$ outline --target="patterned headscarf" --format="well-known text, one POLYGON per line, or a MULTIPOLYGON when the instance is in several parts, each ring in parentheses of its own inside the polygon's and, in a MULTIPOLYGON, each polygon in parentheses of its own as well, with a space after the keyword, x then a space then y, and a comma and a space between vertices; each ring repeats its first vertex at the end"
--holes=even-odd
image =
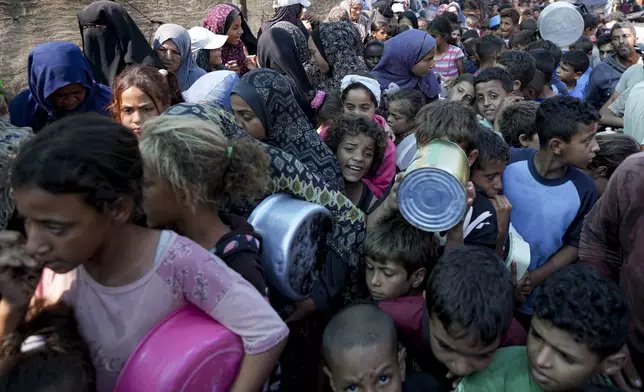
POLYGON ((361 12, 356 22, 351 21, 350 18, 351 13, 351 9, 354 5, 358 5, 363 6, 362 0, 344 0, 338 5, 341 7, 347 12, 349 16, 349 20, 353 23, 360 33, 361 38, 363 41, 366 37, 369 30, 369 26, 370 20, 365 16, 361 12))
POLYGON ((202 68, 198 66, 191 52, 191 39, 187 30, 180 26, 175 24, 164 24, 158 28, 155 34, 154 45, 155 50, 159 48, 162 44, 168 40, 172 40, 179 50, 182 59, 182 63, 176 73, 177 80, 181 91, 186 91, 191 87, 193 83, 207 73, 202 68))
POLYGON ((291 23, 287 22, 279 22, 275 24, 274 23, 273 28, 279 28, 287 31, 290 35, 293 40, 294 45, 297 56, 302 64, 307 63, 311 57, 306 37, 302 34, 300 34, 300 30, 296 26, 291 23))
POLYGON ((281 149, 299 159, 312 171, 316 173, 334 190, 344 190, 344 181, 336 157, 329 148, 321 139, 298 105, 289 82, 285 77, 270 69, 258 69, 250 72, 241 79, 234 87, 232 93, 238 95, 246 101, 253 110, 264 126, 266 136, 263 141, 267 144, 281 149))
MULTIPOLYGON (((293 156, 280 149, 259 142, 270 157, 271 179, 268 192, 272 194, 280 192, 288 193, 298 199, 318 204, 328 209, 333 218, 333 233, 327 240, 327 246, 337 254, 352 270, 349 275, 357 275, 358 267, 362 261, 362 244, 365 234, 365 226, 364 215, 340 191, 332 189, 313 171, 293 156)), ((186 116, 199 119, 217 124, 225 135, 229 138, 248 137, 236 125, 234 117, 222 107, 214 103, 181 103, 170 108, 161 115, 186 116)), ((350 302, 349 294, 354 296, 359 290, 354 286, 365 279, 360 274, 362 278, 345 288, 346 292, 345 302, 350 302)), ((241 214, 247 217, 252 209, 250 205, 247 212, 241 214)))
POLYGON ((315 63, 311 62, 307 65, 306 69, 314 89, 323 90, 329 92, 335 89, 339 89, 344 76, 361 71, 367 72, 366 66, 362 57, 363 47, 359 33, 352 23, 344 21, 342 22, 334 22, 324 23, 312 31, 311 36, 317 47, 320 52, 326 60, 331 68, 329 74, 323 74, 315 63))
MULTIPOLYGON (((241 14, 237 8, 227 4, 219 4, 210 11, 203 23, 203 27, 216 34, 223 35, 227 35, 228 30, 234 19, 241 14)), ((248 72, 246 65, 246 55, 244 43, 240 40, 236 45, 232 45, 226 42, 222 48, 222 60, 224 65, 230 61, 236 61, 240 69, 240 76, 248 72)))
POLYGON ((14 212, 15 205, 10 190, 10 166, 13 158, 21 144, 28 140, 33 134, 30 128, 21 128, 13 126, 0 118, 0 230, 5 230, 14 212))

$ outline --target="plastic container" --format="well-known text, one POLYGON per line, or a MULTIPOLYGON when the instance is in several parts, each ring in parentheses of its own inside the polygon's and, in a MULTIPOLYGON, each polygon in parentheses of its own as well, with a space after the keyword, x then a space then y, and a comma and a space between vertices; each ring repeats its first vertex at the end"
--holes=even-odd
POLYGON ((137 347, 126 363, 118 379, 114 392, 140 392, 144 391, 165 392, 224 392, 230 389, 235 379, 244 355, 244 349, 240 338, 193 305, 189 305, 180 309, 158 324, 137 347))
POLYGON ((430 232, 439 232, 447 230, 453 227, 464 217, 466 205, 466 187, 469 180, 469 167, 467 157, 461 148, 453 142, 442 140, 435 140, 418 150, 412 162, 406 171, 398 190, 398 198, 399 208, 403 216, 409 223, 422 230, 430 232))

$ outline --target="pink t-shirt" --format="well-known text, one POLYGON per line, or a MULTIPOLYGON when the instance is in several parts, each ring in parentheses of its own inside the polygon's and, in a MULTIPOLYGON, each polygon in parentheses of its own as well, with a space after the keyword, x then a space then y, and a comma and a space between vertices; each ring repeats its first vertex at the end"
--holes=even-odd
POLYGON ((456 46, 450 45, 448 50, 446 54, 441 58, 435 60, 435 66, 433 70, 436 73, 446 78, 453 78, 458 76, 457 60, 464 58, 464 53, 460 48, 456 46))
POLYGON ((106 287, 93 280, 82 266, 66 274, 59 275, 50 270, 45 270, 36 294, 56 303, 60 299, 74 308, 82 336, 88 344, 97 375, 97 392, 111 392, 122 369, 129 356, 151 329, 170 314, 189 303, 198 307, 233 332, 241 337, 247 354, 260 354, 270 349, 288 337, 288 327, 255 288, 230 268, 220 259, 190 240, 169 231, 164 231, 160 239, 154 266, 145 276, 133 283, 120 287, 106 287))

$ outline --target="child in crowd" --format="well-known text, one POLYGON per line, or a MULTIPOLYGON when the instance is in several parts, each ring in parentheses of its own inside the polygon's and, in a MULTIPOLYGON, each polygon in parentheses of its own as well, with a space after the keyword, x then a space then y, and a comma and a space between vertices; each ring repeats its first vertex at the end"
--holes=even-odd
POLYGON ((499 118, 499 129, 505 141, 510 147, 519 148, 539 149, 539 137, 535 125, 536 114, 539 104, 533 101, 523 101, 514 103, 509 105, 504 109, 499 118))
POLYGON ((501 36, 507 44, 510 38, 514 32, 519 30, 520 17, 519 13, 516 9, 512 8, 508 8, 501 11, 501 19, 500 32, 501 36))
POLYGON ((568 90, 568 94, 573 97, 581 99, 584 99, 586 86, 579 82, 579 80, 588 69, 590 65, 590 61, 587 55, 583 52, 579 50, 571 50, 566 52, 562 56, 561 61, 557 70, 557 77, 564 83, 565 83, 568 90))
POLYGON ((504 257, 504 247, 508 234, 511 205, 503 193, 502 174, 510 159, 509 147, 499 135, 481 126, 481 128, 476 134, 475 146, 478 152, 477 158, 470 169, 470 179, 476 187, 476 195, 470 211, 465 218, 464 227, 464 243, 470 245, 478 245, 487 247, 496 252, 499 257, 504 257))
POLYGON ((325 142, 336 156, 344 178, 346 194, 355 206, 367 214, 377 200, 372 191, 361 180, 366 176, 376 173, 382 162, 387 144, 387 136, 376 122, 366 117, 353 114, 343 114, 333 121, 329 126, 324 138, 325 142))
POLYGON ((175 76, 151 66, 143 65, 134 65, 125 69, 114 81, 112 101, 110 107, 113 118, 138 135, 143 124, 147 120, 158 116, 172 105, 183 102, 183 98, 177 84, 174 88, 170 87, 176 82, 175 76))
POLYGON ((455 80, 453 84, 449 89, 447 100, 453 102, 460 102, 465 104, 469 106, 473 105, 475 97, 475 79, 473 75, 469 74, 462 74, 459 78, 455 80))
POLYGON ((22 325, 14 332, 4 336, 0 349, 0 390, 7 392, 96 392, 95 371, 91 361, 89 349, 80 334, 72 308, 60 303, 42 309, 26 323, 22 325))
POLYGON ((519 31, 530 31, 534 34, 533 35, 537 32, 538 28, 537 21, 534 19, 529 19, 522 21, 519 25, 519 31))
POLYGON ((372 297, 380 308, 386 311, 393 319, 407 345, 416 345, 423 344, 423 327, 424 300, 422 294, 427 278, 438 258, 439 245, 438 240, 433 233, 423 231, 410 225, 398 212, 378 222, 379 223, 368 230, 364 245, 365 249, 366 283, 372 297))
MULTIPOLYGON (((348 75, 343 78, 341 84, 341 97, 343 113, 348 114, 350 113, 363 116, 376 122, 382 128, 382 132, 389 136, 391 131, 385 119, 381 116, 376 114, 376 109, 380 106, 381 100, 381 90, 378 81, 374 79, 372 75, 365 73, 348 75)), ((381 198, 390 185, 395 175, 396 170, 395 157, 395 145, 392 140, 388 138, 385 154, 382 163, 374 175, 369 175, 363 179, 367 185, 373 192, 376 198, 381 198)), ((321 137, 324 141, 327 129, 323 127, 319 133, 321 137)))
POLYGON ((161 229, 172 228, 217 256, 248 281, 263 295, 267 296, 267 289, 259 258, 261 238, 243 217, 220 212, 240 202, 252 203, 265 197, 269 180, 269 159, 262 147, 247 138, 228 140, 216 125, 202 121, 170 116, 161 116, 147 122, 143 127, 140 144, 144 173, 142 206, 145 212, 148 227, 161 229))
POLYGON ((479 62, 479 69, 475 75, 476 76, 481 70, 493 67, 500 55, 505 49, 506 45, 502 38, 492 35, 487 35, 482 38, 476 46, 476 51, 479 62))
POLYGON ((397 145, 406 137, 414 132, 415 122, 416 115, 425 104, 425 98, 423 93, 414 89, 403 89, 391 94, 387 98, 388 114, 387 121, 395 136, 395 144, 397 145))
POLYGON ((478 70, 479 67, 477 54, 476 49, 477 45, 480 41, 480 38, 472 38, 464 42, 464 52, 466 56, 464 60, 464 72, 467 74, 475 74, 478 70))
POLYGON ((599 150, 595 137, 599 113, 585 102, 572 97, 558 96, 541 103, 534 120, 541 148, 536 151, 531 149, 513 150, 511 160, 503 174, 504 193, 512 204, 511 223, 521 237, 530 244, 531 257, 528 275, 532 283, 530 296, 520 309, 523 325, 527 327, 532 311, 532 304, 538 287, 556 271, 577 260, 580 233, 584 218, 597 200, 596 184, 579 169, 585 169, 599 150))
POLYGON ((603 194, 610 178, 618 166, 629 156, 641 151, 640 144, 630 136, 622 134, 612 134, 604 133, 596 135, 596 139, 599 146, 599 150, 588 166, 585 172, 594 180, 599 198, 603 194))
POLYGON ((397 332, 393 321, 387 314, 373 305, 361 304, 348 307, 337 313, 326 326, 323 336, 322 349, 325 363, 324 372, 328 376, 332 392, 351 391, 415 392, 437 392, 439 385, 430 375, 419 373, 407 375, 406 370, 406 350, 398 342, 397 332))
POLYGON ((333 90, 329 92, 318 91, 319 99, 321 101, 320 106, 317 107, 316 116, 316 123, 318 127, 317 132, 320 133, 336 118, 343 112, 342 99, 339 90, 333 90))
POLYGON ((2 299, 0 303, 5 312, 0 326, 4 336, 16 330, 34 295, 49 304, 61 300, 73 308, 83 338, 92 348, 90 352, 97 376, 97 392, 112 391, 125 362, 142 339, 161 321, 180 307, 192 304, 241 337, 246 352, 232 390, 259 390, 272 371, 286 342, 288 328, 257 290, 218 258, 194 242, 173 232, 148 229, 133 223, 139 217, 143 171, 138 139, 131 131, 109 119, 92 114, 67 118, 50 125, 22 147, 13 164, 11 175, 11 185, 18 210, 25 219, 26 239, 17 233, 4 232, 2 238, 2 299), (18 275, 7 264, 34 272, 18 275), (12 257, 6 252, 19 252, 19 257, 12 257))
POLYGON ((593 56, 592 55, 594 45, 590 38, 586 36, 582 36, 574 43, 568 48, 571 50, 579 50, 586 54, 589 58, 593 56))
POLYGON ((385 21, 375 19, 371 24, 371 37, 376 40, 383 42, 389 38, 390 34, 390 27, 394 27, 389 25, 390 24, 385 21))
POLYGON ((513 317, 514 302, 513 297, 513 284, 510 271, 492 250, 477 246, 461 246, 447 249, 435 266, 428 280, 425 295, 425 303, 428 314, 427 333, 432 354, 435 359, 431 365, 432 373, 436 376, 449 373, 449 377, 463 377, 484 369, 492 362, 499 347, 518 345, 525 345, 527 337, 525 331, 513 317))
POLYGON ((607 384, 605 377, 618 374, 627 359, 622 349, 626 342, 628 330, 628 315, 627 306, 617 286, 594 270, 584 265, 570 265, 553 274, 544 284, 535 301, 535 313, 531 323, 527 347, 509 347, 498 350, 491 364, 484 370, 466 377, 457 387, 456 392, 539 391, 586 391, 588 384, 607 384))
POLYGON ((506 70, 497 67, 482 70, 476 78, 475 89, 478 112, 482 117, 480 123, 490 130, 494 129, 494 125, 497 118, 497 114, 504 103, 504 101, 513 91, 513 78, 506 70))
POLYGON ((464 45, 471 41, 471 40, 480 39, 480 35, 474 30, 467 30, 463 32, 461 39, 461 41, 464 45))
POLYGON ((541 71, 545 79, 543 86, 535 100, 540 103, 546 101, 546 100, 558 95, 553 89, 552 84, 552 76, 555 71, 556 66, 555 64, 555 60, 549 52, 545 49, 535 49, 528 52, 535 60, 535 65, 537 70, 541 71))
POLYGON ((371 71, 379 62, 382 57, 384 50, 384 45, 382 41, 377 40, 373 40, 366 43, 364 49, 364 60, 368 70, 371 71))
POLYGON ((551 85, 552 85, 551 89, 560 95, 568 95, 568 91, 564 83, 559 80, 556 76, 555 72, 557 67, 561 61, 562 53, 561 49, 555 44, 551 41, 542 39, 534 42, 526 48, 527 51, 531 51, 535 49, 543 49, 547 50, 550 55, 554 60, 554 69, 550 79, 548 79, 551 85))
POLYGON ((511 50, 518 51, 524 51, 531 43, 536 41, 535 33, 530 30, 521 30, 513 33, 508 42, 508 46, 511 50))
POLYGON ((428 28, 428 32, 436 39, 436 53, 434 57, 435 63, 433 70, 436 74, 445 79, 455 78, 464 73, 464 67, 463 60, 464 56, 463 52, 459 47, 452 44, 452 26, 445 16, 441 16, 432 21, 428 28))
POLYGON ((536 68, 535 60, 533 59, 531 55, 524 51, 512 50, 503 52, 497 61, 496 65, 502 67, 511 74, 514 82, 513 87, 513 91, 520 93, 524 90, 533 79, 536 68))

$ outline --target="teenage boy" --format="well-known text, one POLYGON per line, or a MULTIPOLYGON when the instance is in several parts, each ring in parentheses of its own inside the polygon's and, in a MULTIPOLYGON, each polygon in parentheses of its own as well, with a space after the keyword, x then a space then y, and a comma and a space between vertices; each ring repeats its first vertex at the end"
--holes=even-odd
POLYGON ((497 61, 496 66, 502 67, 511 74, 514 81, 513 90, 520 93, 533 79, 536 68, 536 64, 534 59, 531 55, 524 51, 516 50, 510 50, 502 53, 497 61))
POLYGON ((476 77, 475 82, 475 91, 477 107, 479 113, 482 117, 481 124, 487 128, 492 130, 499 110, 502 106, 505 100, 513 91, 514 85, 512 75, 502 68, 496 67, 482 70, 476 77))
POLYGON ((519 30, 520 16, 519 12, 513 8, 508 8, 501 11, 501 22, 499 31, 501 36, 507 44, 510 38, 514 32, 519 30))
POLYGON ((580 265, 571 265, 555 273, 543 286, 535 301, 535 313, 531 326, 526 347, 510 347, 498 350, 492 363, 484 370, 467 377, 457 387, 456 392, 492 392, 503 391, 524 392, 585 391, 589 384, 606 384, 605 376, 618 374, 624 364, 626 357, 621 350, 625 343, 628 331, 628 317, 627 306, 617 286, 586 266, 580 265))
POLYGON ((506 143, 510 146, 516 148, 524 148, 539 149, 539 140, 535 125, 536 114, 539 104, 533 101, 524 101, 511 104, 506 107, 501 114, 499 118, 499 129, 506 143))
POLYGON ((541 103, 536 115, 535 123, 540 145, 540 150, 513 150, 511 160, 503 174, 504 192, 512 206, 510 221, 521 237, 530 244, 531 258, 528 273, 532 292, 519 310, 523 326, 527 326, 533 311, 532 306, 537 287, 558 270, 572 263, 577 259, 580 233, 584 218, 598 198, 594 182, 580 170, 585 168, 599 150, 595 137, 599 115, 589 104, 576 98, 558 96, 541 103))
POLYGON ((493 67, 497 59, 506 47, 505 42, 499 37, 492 35, 488 35, 481 38, 481 39, 476 45, 476 51, 479 62, 479 69, 477 73, 484 69, 493 67))
POLYGON ((613 55, 606 57, 603 62, 594 67, 590 77, 585 99, 594 107, 599 110, 611 96, 621 76, 630 66, 641 62, 641 56, 636 52, 635 47, 637 42, 637 38, 634 26, 630 23, 626 22, 621 22, 613 25, 610 34, 613 47, 615 51, 613 55))
POLYGON ((557 45, 552 42, 548 40, 538 40, 531 44, 527 48, 527 52, 536 49, 545 49, 551 55, 554 60, 554 69, 552 75, 548 75, 548 80, 551 85, 552 90, 559 95, 569 95, 565 84, 558 79, 555 74, 556 68, 560 62, 562 55, 562 51, 557 45))
POLYGON ((586 85, 581 83, 581 79, 588 69, 590 65, 590 61, 587 55, 583 52, 579 50, 573 50, 563 53, 561 61, 557 70, 557 75, 558 79, 565 83, 568 90, 568 94, 573 97, 584 100, 586 85))
POLYGON ((538 70, 543 74, 545 81, 541 90, 536 97, 535 100, 540 103, 546 100, 558 95, 552 88, 552 76, 555 70, 555 60, 549 52, 545 49, 534 49, 527 52, 534 58, 536 69, 538 70))
POLYGON ((508 43, 508 47, 512 50, 518 51, 522 51, 526 49, 531 43, 536 41, 536 38, 534 32, 530 30, 522 30, 514 32, 510 38, 508 43))
POLYGON ((322 348, 325 363, 323 371, 328 377, 333 392, 356 391, 405 392, 432 392, 438 390, 438 383, 428 374, 406 374, 406 350, 398 344, 397 331, 392 319, 383 311, 372 305, 361 304, 347 307, 336 314, 327 325, 323 333, 322 348))

